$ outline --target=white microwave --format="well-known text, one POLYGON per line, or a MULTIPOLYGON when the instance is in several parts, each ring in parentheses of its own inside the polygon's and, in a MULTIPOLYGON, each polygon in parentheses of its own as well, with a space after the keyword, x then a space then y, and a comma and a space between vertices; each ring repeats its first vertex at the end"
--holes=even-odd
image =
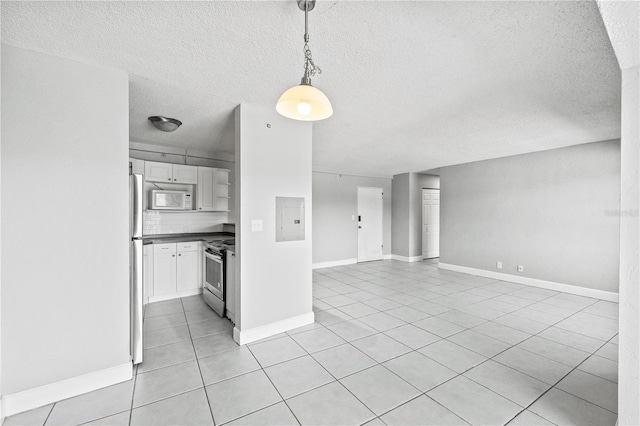
POLYGON ((163 190, 151 190, 151 209, 156 210, 192 210, 192 194, 187 191, 163 190))

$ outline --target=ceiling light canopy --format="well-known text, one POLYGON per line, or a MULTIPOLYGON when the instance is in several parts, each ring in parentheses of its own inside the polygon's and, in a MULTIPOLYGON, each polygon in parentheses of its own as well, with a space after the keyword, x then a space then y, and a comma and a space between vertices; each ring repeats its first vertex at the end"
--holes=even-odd
POLYGON ((151 116, 147 119, 159 130, 166 132, 172 132, 182 125, 182 122, 176 119, 159 116, 151 116))
POLYGON ((308 12, 314 8, 316 0, 297 0, 299 8, 305 12, 305 19, 304 50, 305 58, 304 73, 300 85, 295 86, 285 91, 279 99, 276 106, 277 112, 286 117, 297 120, 306 121, 316 121, 325 119, 329 117, 333 114, 333 108, 327 96, 321 91, 311 85, 311 77, 322 72, 320 68, 316 66, 312 58, 312 54, 308 45, 309 40, 308 27, 308 12))

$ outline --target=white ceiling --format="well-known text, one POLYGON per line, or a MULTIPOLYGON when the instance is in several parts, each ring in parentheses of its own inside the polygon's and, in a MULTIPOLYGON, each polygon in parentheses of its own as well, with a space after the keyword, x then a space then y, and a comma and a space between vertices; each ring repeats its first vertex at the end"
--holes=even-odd
MULTIPOLYGON (((383 176, 620 137, 620 72, 595 1, 492 2, 365 1, 320 1, 309 17, 312 55, 324 72, 312 81, 331 98, 335 112, 332 118, 314 124, 313 170, 360 175, 383 176)), ((282 1, 144 2, 2 2, 2 43, 90 63, 121 69, 130 73, 130 138, 134 141, 213 151, 225 158, 233 154, 233 108, 240 103, 252 103, 272 108, 283 90, 298 83, 302 74, 303 15, 293 0, 282 1), (182 120, 184 125, 174 133, 160 133, 146 120, 149 115, 164 115, 182 120)))

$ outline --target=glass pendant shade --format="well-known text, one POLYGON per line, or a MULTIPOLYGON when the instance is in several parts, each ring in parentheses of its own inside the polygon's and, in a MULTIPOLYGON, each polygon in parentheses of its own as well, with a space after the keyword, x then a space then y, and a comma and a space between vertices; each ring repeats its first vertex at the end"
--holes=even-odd
POLYGON ((310 85, 304 84, 300 84, 285 91, 279 99, 276 106, 277 112, 288 118, 303 121, 316 121, 325 119, 329 117, 333 114, 333 109, 329 100, 325 94, 318 89, 310 85))

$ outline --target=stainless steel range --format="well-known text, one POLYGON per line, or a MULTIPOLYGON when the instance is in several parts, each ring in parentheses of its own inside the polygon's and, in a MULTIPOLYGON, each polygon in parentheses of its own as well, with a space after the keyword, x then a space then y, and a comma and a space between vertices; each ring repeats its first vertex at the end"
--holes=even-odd
POLYGON ((225 260, 227 247, 235 245, 235 240, 223 240, 219 241, 206 242, 204 245, 205 249, 204 254, 204 269, 203 273, 204 281, 203 297, 206 303, 221 317, 225 317, 226 283, 225 277, 226 273, 225 260))

